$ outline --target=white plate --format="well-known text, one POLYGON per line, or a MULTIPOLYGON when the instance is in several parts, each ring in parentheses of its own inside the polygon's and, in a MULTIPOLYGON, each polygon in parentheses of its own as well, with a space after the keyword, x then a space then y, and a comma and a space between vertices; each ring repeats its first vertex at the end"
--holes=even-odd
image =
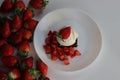
POLYGON ((101 48, 102 42, 100 30, 98 28, 97 24, 88 16, 84 13, 79 10, 71 9, 60 9, 49 13, 41 19, 41 20, 35 30, 34 37, 34 46, 37 53, 41 60, 42 60, 51 68, 60 71, 66 72, 70 72, 80 70, 86 67, 92 63, 95 60, 99 53, 101 48), (72 60, 71 58, 70 65, 66 65, 62 64, 63 63, 58 60, 59 61, 52 61, 45 53, 44 48, 43 50, 43 46, 45 43, 45 38, 46 38, 49 31, 50 30, 58 30, 64 26, 66 25, 70 25, 78 32, 79 36, 78 41, 78 45, 77 49, 82 53, 82 55, 73 59, 72 60))

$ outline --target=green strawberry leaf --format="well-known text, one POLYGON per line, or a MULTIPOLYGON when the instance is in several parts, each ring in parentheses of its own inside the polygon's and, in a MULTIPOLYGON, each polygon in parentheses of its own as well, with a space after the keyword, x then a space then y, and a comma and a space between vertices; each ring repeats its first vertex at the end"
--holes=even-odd
POLYGON ((16 1, 17 0, 12 0, 10 1, 14 4, 16 1))
POLYGON ((34 79, 38 76, 39 72, 38 70, 34 69, 29 69, 30 74, 31 74, 34 79))
POLYGON ((19 51, 18 54, 20 57, 24 58, 28 56, 28 51, 19 51))
POLYGON ((15 10, 15 15, 19 15, 21 18, 23 15, 24 11, 22 10, 18 7, 16 7, 15 10))
POLYGON ((47 0, 43 0, 43 8, 44 8, 48 5, 49 1, 47 0))
POLYGON ((64 42, 64 40, 63 40, 61 35, 57 33, 56 36, 59 38, 64 42))

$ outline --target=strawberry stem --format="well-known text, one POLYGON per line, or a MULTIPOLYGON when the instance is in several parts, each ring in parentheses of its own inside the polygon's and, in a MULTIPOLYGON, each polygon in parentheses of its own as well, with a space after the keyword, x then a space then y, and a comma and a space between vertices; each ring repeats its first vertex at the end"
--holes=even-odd
POLYGON ((43 8, 44 8, 48 5, 49 1, 47 0, 43 0, 43 8))
POLYGON ((18 52, 19 56, 24 58, 28 56, 28 52, 26 51, 20 51, 18 52))
POLYGON ((57 33, 56 32, 56 36, 59 38, 64 42, 64 40, 63 40, 61 35, 57 33))
POLYGON ((20 15, 18 16, 22 16, 23 15, 23 11, 19 9, 21 8, 18 7, 16 8, 15 9, 15 14, 20 15))
POLYGON ((10 1, 14 4, 16 1, 17 0, 12 0, 10 1))
POLYGON ((29 69, 30 74, 31 74, 34 79, 38 76, 39 71, 35 69, 29 69))

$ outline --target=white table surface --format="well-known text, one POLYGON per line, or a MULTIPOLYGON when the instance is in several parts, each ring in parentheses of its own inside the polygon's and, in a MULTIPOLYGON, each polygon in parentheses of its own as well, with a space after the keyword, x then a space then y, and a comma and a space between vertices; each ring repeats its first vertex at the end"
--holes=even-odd
POLYGON ((76 8, 81 10, 88 14, 98 25, 100 30, 102 34, 103 43, 102 48, 100 54, 97 58, 91 65, 86 68, 75 73, 68 73, 62 74, 53 70, 49 69, 49 73, 48 75, 51 79, 52 80, 120 80, 120 46, 119 48, 120 42, 120 22, 120 0, 50 0, 50 2, 46 9, 44 11, 43 15, 47 14, 47 13, 60 8, 76 8))
MULTIPOLYGON (((50 2, 46 9, 44 10, 43 14, 36 18, 40 18, 42 17, 46 14, 54 10, 62 8, 76 8, 81 10, 88 14, 98 25, 100 30, 102 34, 103 44, 102 43, 102 48, 100 54, 97 58, 91 65, 86 68, 74 73, 60 73, 54 70, 51 69, 50 68, 47 76, 50 77, 51 80, 120 80, 120 46, 119 48, 120 42, 120 22, 120 0, 50 0, 50 2)), ((33 51, 30 53, 34 53, 34 49, 33 51)), ((29 0, 25 0, 23 1, 27 1, 29 0)), ((35 56, 36 58, 36 55, 35 56)))

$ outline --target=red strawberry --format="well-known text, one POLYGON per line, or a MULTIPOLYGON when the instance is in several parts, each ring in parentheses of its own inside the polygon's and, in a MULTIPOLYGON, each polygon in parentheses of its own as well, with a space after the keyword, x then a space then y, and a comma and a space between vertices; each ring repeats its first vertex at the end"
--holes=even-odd
POLYGON ((39 70, 42 75, 46 76, 48 72, 48 66, 44 63, 42 61, 38 61, 36 65, 38 70, 39 70))
POLYGON ((64 62, 65 65, 69 65, 70 63, 69 59, 67 57, 66 59, 65 57, 64 62))
POLYGON ((27 20, 24 24, 24 26, 27 30, 28 29, 32 31, 34 30, 38 23, 38 21, 33 19, 31 19, 27 20))
POLYGON ((43 0, 30 0, 30 2, 29 2, 32 7, 36 9, 42 9, 43 7, 43 0))
POLYGON ((33 17, 33 13, 32 10, 28 9, 26 9, 23 14, 23 20, 25 21, 31 19, 33 17))
POLYGON ((2 62, 2 63, 8 67, 12 67, 16 66, 16 65, 18 62, 18 60, 16 56, 4 56, 4 58, 3 56, 1 60, 2 62))
POLYGON ((22 34, 20 32, 16 33, 14 36, 13 34, 13 38, 12 38, 14 43, 17 44, 19 44, 22 40, 22 34))
POLYGON ((3 56, 9 56, 13 55, 14 51, 14 47, 10 45, 6 44, 8 45, 3 45, 2 49, 1 50, 3 56))
POLYGON ((48 3, 48 1, 46 0, 30 0, 29 4, 35 9, 40 9, 38 10, 45 8, 48 3))
POLYGON ((18 47, 18 54, 22 57, 27 57, 30 51, 30 47, 29 42, 25 41, 23 41, 23 43, 22 41, 18 47))
POLYGON ((22 34, 22 38, 26 40, 30 40, 32 37, 32 32, 29 30, 25 29, 21 29, 20 33, 22 34))
POLYGON ((0 11, 4 13, 9 11, 13 8, 13 4, 15 0, 4 0, 1 6, 1 10, 0 11))
POLYGON ((66 27, 64 28, 59 31, 60 36, 61 34, 62 39, 67 39, 70 35, 71 31, 71 27, 66 27))
POLYGON ((25 71, 23 75, 23 79, 21 80, 35 80, 35 79, 38 75, 38 73, 40 72, 35 69, 29 69, 25 71))
POLYGON ((80 56, 82 54, 77 50, 75 50, 74 53, 75 56, 80 56))
POLYGON ((21 11, 25 9, 25 5, 23 1, 21 0, 19 0, 15 2, 14 6, 15 4, 14 8, 15 6, 15 9, 19 9, 21 11))
POLYGON ((33 66, 33 57, 29 57, 27 58, 22 61, 21 68, 24 70, 30 68, 34 67, 33 66))
POLYGON ((8 21, 5 21, 3 25, 3 27, 1 31, 1 34, 3 38, 7 38, 11 35, 10 26, 8 21))
POLYGON ((0 47, 6 43, 6 40, 4 39, 0 39, 0 47))
POLYGON ((17 15, 16 15, 12 21, 11 25, 12 31, 12 32, 16 32, 20 29, 22 25, 22 21, 20 17, 17 15))
POLYGON ((20 78, 21 76, 20 70, 16 68, 15 68, 11 70, 10 71, 8 74, 8 80, 15 80, 20 78))
POLYGON ((4 71, 0 70, 0 80, 6 80, 7 78, 6 77, 6 73, 4 71))
POLYGON ((51 80, 47 77, 45 77, 44 80, 51 80))

